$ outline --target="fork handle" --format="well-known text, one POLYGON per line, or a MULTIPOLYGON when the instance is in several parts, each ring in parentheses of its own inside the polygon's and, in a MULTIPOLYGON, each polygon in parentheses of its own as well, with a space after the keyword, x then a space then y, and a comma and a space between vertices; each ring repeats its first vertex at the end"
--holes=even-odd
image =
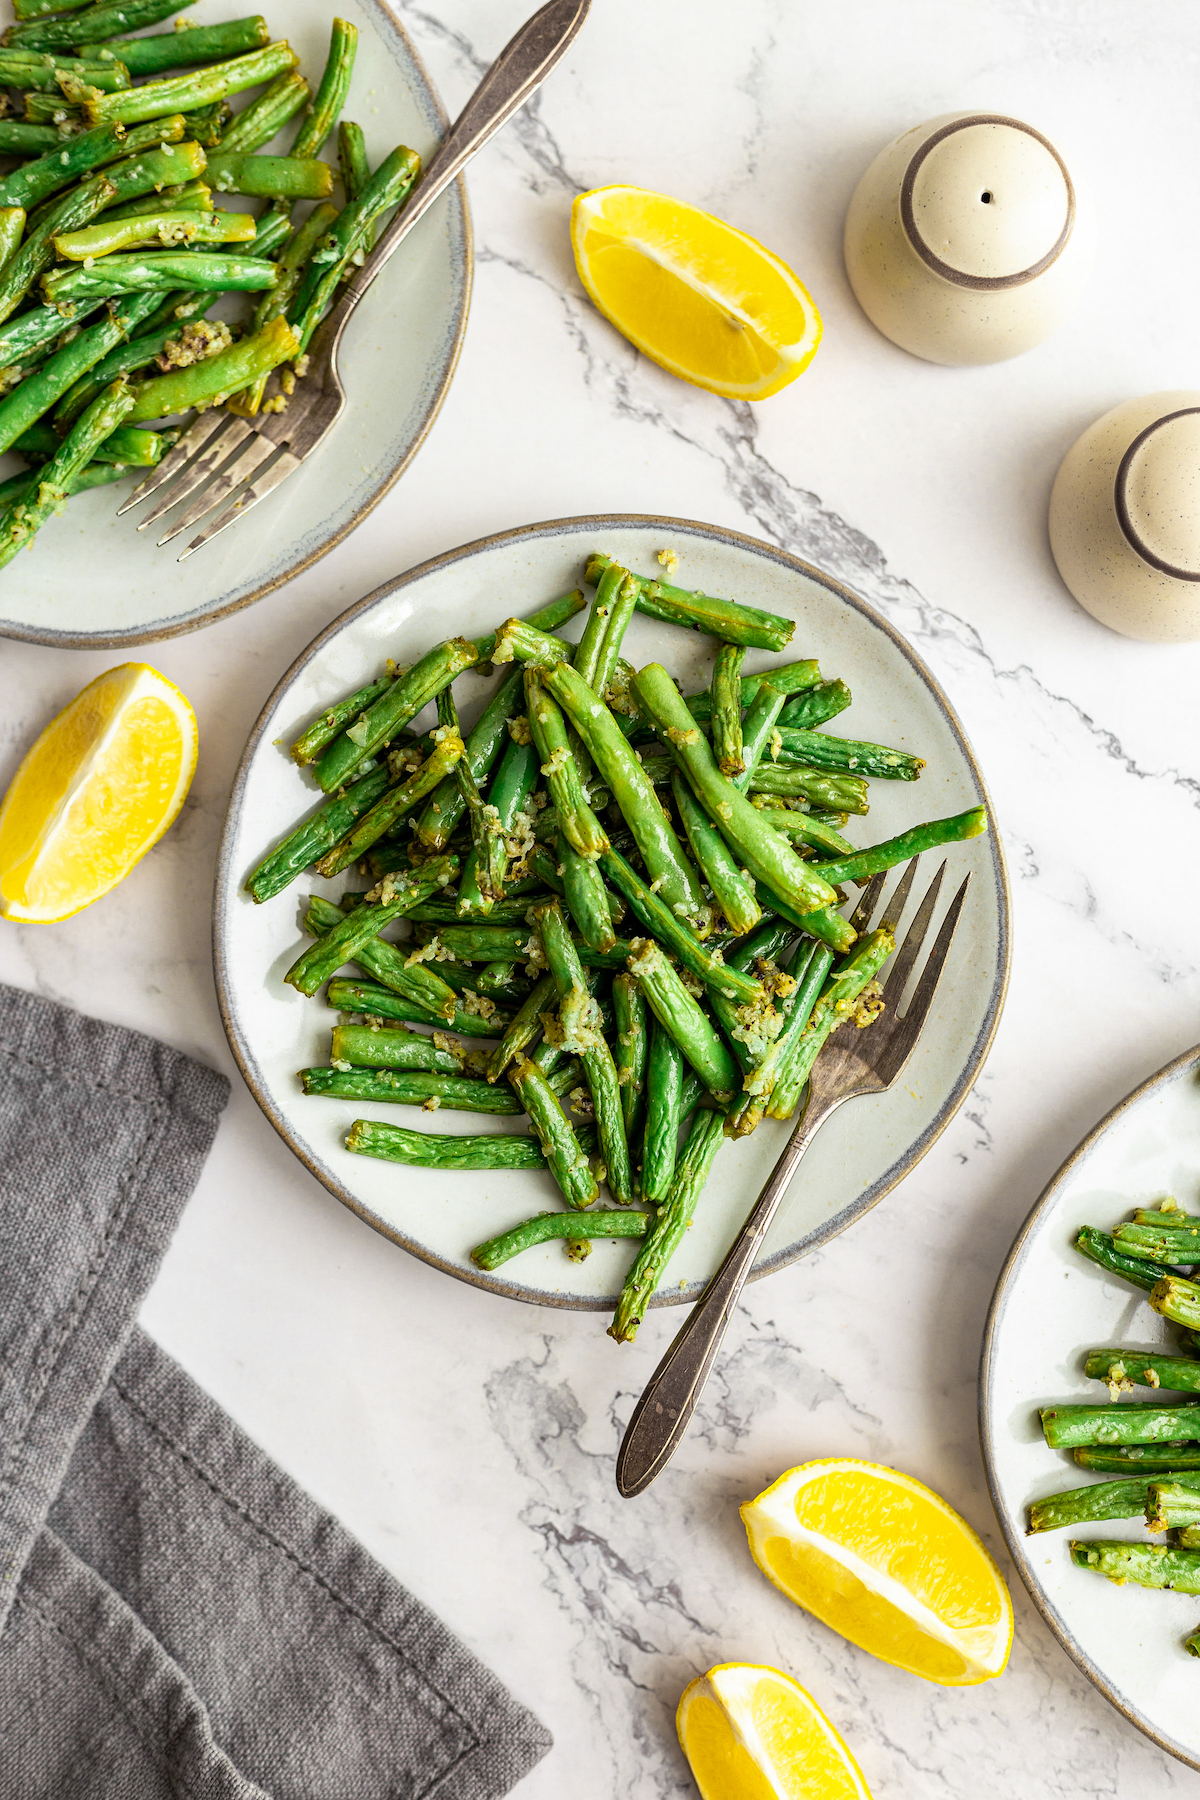
POLYGON ((402 241, 481 147, 531 98, 571 44, 586 19, 591 0, 548 0, 514 35, 483 78, 430 161, 410 201, 385 230, 373 251, 349 282, 330 320, 334 349, 348 319, 402 241))
POLYGON ((721 1266, 653 1374, 632 1415, 617 1458, 616 1483, 623 1498, 632 1498, 644 1491, 668 1463, 686 1433, 692 1415, 712 1369, 742 1292, 767 1232, 800 1161, 822 1123, 841 1101, 810 1092, 810 1103, 721 1266))

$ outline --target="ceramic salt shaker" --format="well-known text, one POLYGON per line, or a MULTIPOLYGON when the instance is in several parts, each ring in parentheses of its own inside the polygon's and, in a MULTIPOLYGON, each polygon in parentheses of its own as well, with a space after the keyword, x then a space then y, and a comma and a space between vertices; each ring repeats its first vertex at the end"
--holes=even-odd
POLYGON ((1015 118, 993 113, 957 112, 939 116, 909 130, 879 154, 858 183, 847 214, 843 249, 850 282, 865 313, 883 334, 914 355, 945 365, 987 364, 1019 355, 1051 335, 1074 305, 1086 273, 1085 235, 1079 231, 1074 181, 1060 152, 1039 130, 1015 118))
POLYGON ((1051 546, 1064 582, 1081 605, 1102 623, 1127 636, 1145 641, 1180 642, 1200 639, 1200 391, 1168 390, 1125 402, 1092 424, 1069 450, 1058 471, 1051 495, 1049 522, 1051 546))

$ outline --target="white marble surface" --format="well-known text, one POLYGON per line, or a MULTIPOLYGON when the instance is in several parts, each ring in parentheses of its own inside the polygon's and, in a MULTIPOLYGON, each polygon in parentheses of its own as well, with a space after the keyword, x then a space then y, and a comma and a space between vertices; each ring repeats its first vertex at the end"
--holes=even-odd
MULTIPOLYGON (((535 109, 508 129, 469 176, 479 258, 473 314, 458 378, 431 439, 398 489, 349 542, 292 587, 220 626, 146 651, 196 702, 201 762, 186 814, 162 846, 105 902, 63 926, 0 930, 0 976, 161 1036, 232 1074, 234 1094, 213 1155, 143 1316, 147 1326, 280 1461, 476 1648, 556 1732, 556 1748, 520 1790, 523 1800, 649 1800, 692 1792, 670 1723, 684 1681, 721 1658, 777 1662, 809 1685, 850 1741, 877 1798, 1200 1797, 1200 1776, 1170 1761, 1114 1714, 1068 1662, 1017 1590, 1017 1646, 1002 1682, 947 1692, 877 1665, 783 1601, 751 1567, 735 1505, 797 1460, 843 1451, 895 1463, 937 1486, 1000 1551, 975 1438, 975 1374, 983 1316, 1009 1240, 1049 1174, 1111 1102, 1196 1038, 1200 772, 1194 728, 1200 649, 1137 647, 1083 616, 1059 584, 1047 547, 1044 512, 1056 463, 1083 425, 1127 395, 1195 383, 1199 39, 1189 0, 1165 0, 1136 17, 1118 0, 916 0, 901 13, 881 0, 800 9, 783 0, 594 0, 594 18, 535 109), (686 1451, 640 1503, 617 1501, 611 1463, 622 1425, 678 1316, 652 1315, 635 1348, 617 1351, 593 1317, 527 1309, 451 1283, 372 1235, 295 1164, 236 1080, 214 1006, 207 934, 211 868, 226 792, 244 736, 279 672, 328 618, 387 576, 453 544, 538 518, 621 509, 713 520, 787 545, 859 587, 918 646, 951 693, 990 779, 1014 879, 1016 955, 1008 1009, 979 1090, 928 1158, 870 1217, 820 1255, 756 1289, 686 1451), (966 105, 1014 112, 1060 139, 1101 215, 1101 259, 1086 304, 1060 336, 1013 365, 959 372, 918 364, 880 339, 857 311, 840 266, 840 220, 859 172, 889 135, 927 116, 966 105), (627 179, 699 202, 764 238, 800 271, 825 314, 826 340, 809 374, 757 411, 687 389, 640 360, 584 302, 569 257, 565 221, 575 190, 627 179)), ((521 6, 425 0, 399 8, 452 109, 520 16, 521 6)), ((0 647, 0 780, 50 713, 112 657, 0 647)))

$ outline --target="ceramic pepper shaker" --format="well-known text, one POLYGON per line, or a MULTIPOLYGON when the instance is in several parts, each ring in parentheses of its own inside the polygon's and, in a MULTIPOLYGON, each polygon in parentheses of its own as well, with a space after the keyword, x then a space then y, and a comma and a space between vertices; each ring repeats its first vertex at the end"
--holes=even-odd
POLYGON ((903 348, 927 360, 948 365, 984 364, 1017 356, 1053 333, 1074 304, 1086 273, 1085 237, 1078 227, 1075 183, 1060 152, 1041 132, 1017 119, 993 113, 959 112, 939 116, 906 132, 875 159, 858 184, 847 213, 844 248, 848 278, 864 311, 881 332, 903 348))
POLYGON ((1129 637, 1148 641, 1179 642, 1200 639, 1200 391, 1168 390, 1126 402, 1101 417, 1081 435, 1062 461, 1052 490, 1049 519, 1051 546, 1064 582, 1081 605, 1103 623, 1129 637))

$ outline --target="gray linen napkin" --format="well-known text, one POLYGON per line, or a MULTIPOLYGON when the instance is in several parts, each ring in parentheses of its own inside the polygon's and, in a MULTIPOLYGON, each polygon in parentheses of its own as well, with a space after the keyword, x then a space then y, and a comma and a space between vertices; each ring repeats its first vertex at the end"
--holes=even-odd
POLYGON ((467 1650, 270 1461, 133 1321, 200 1170, 228 1095, 227 1081, 161 1044, 0 985, 0 1791, 7 1800, 487 1800, 503 1794, 544 1755, 551 1738, 467 1650))

